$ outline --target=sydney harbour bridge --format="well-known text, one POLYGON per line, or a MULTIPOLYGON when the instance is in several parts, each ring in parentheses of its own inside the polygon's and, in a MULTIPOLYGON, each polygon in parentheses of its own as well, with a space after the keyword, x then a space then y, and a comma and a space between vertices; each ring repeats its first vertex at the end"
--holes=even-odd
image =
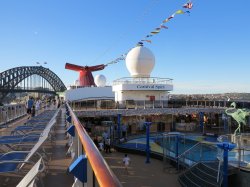
POLYGON ((19 92, 33 92, 40 93, 55 94, 58 92, 62 92, 66 90, 66 88, 64 84, 58 76, 53 72, 49 69, 41 66, 24 66, 20 67, 16 67, 5 71, 0 73, 0 104, 8 94, 11 94, 19 92))

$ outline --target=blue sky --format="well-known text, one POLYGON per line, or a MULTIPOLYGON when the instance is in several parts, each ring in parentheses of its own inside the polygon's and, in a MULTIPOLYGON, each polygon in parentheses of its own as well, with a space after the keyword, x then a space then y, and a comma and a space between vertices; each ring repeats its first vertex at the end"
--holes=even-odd
MULTIPOLYGON (((36 65, 36 62, 48 62, 45 66, 55 72, 67 86, 72 83, 78 78, 78 73, 64 69, 65 62, 74 63, 80 65, 90 65, 105 64, 118 57, 134 46, 141 39, 155 28, 159 26, 162 21, 181 7, 187 1, 181 0, 94 0, 90 1, 82 0, 1 0, 0 4, 0 72, 19 66, 29 66, 36 65)), ((250 79, 249 75, 250 69, 250 0, 229 1, 223 0, 193 0, 194 5, 190 15, 177 15, 166 25, 170 28, 151 38, 153 44, 145 44, 145 46, 152 50, 156 58, 156 64, 151 76, 174 78, 174 93, 213 93, 236 92, 250 92, 250 79)), ((106 76, 109 83, 118 78, 130 76, 123 61, 109 66, 104 70, 94 74, 102 74, 106 76)))

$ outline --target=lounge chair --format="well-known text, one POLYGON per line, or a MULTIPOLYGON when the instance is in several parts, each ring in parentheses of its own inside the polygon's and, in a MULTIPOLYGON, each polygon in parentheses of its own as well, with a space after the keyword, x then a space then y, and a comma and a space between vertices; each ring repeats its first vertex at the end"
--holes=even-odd
POLYGON ((21 135, 3 136, 0 137, 0 151, 1 149, 1 145, 4 145, 4 149, 6 150, 6 147, 10 149, 8 150, 15 150, 14 147, 18 147, 22 144, 33 143, 33 144, 39 140, 39 138, 43 137, 44 136, 49 136, 52 141, 52 137, 50 133, 52 129, 56 122, 56 117, 59 111, 57 111, 47 124, 45 128, 40 128, 35 130, 27 131, 26 134, 21 135))
POLYGON ((35 184, 36 179, 38 174, 43 172, 45 168, 44 165, 43 160, 40 158, 38 161, 30 170, 24 177, 17 185, 16 187, 33 187, 35 184))
POLYGON ((41 155, 38 152, 42 145, 46 140, 49 137, 45 135, 45 136, 39 138, 39 140, 33 147, 30 151, 12 151, 7 153, 1 154, 0 155, 0 175, 4 175, 15 174, 13 175, 21 174, 20 172, 25 165, 29 163, 33 163, 31 159, 36 153, 41 159, 41 155))

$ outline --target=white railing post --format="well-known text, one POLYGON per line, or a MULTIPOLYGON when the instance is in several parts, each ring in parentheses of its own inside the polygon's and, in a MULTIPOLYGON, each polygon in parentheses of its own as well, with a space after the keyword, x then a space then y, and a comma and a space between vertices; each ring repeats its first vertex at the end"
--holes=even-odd
POLYGON ((14 114, 15 118, 18 118, 17 113, 17 109, 18 105, 17 104, 14 108, 14 114))

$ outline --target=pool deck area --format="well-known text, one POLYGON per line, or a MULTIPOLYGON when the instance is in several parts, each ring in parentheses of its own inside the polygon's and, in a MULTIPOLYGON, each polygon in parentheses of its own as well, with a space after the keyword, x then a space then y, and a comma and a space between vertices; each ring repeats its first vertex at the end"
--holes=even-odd
POLYGON ((126 171, 122 162, 123 156, 124 158, 124 153, 113 151, 115 152, 109 153, 102 153, 109 166, 113 171, 116 175, 124 187, 163 187, 167 186, 174 187, 179 187, 181 186, 178 181, 178 174, 175 173, 175 168, 172 168, 169 164, 169 170, 164 170, 163 163, 162 161, 155 159, 150 159, 150 163, 146 165, 145 161, 146 157, 144 156, 132 154, 128 154, 129 159, 130 157, 131 162, 128 169, 128 174, 126 171))
MULTIPOLYGON (((132 154, 128 154, 131 160, 131 163, 128 169, 128 174, 125 170, 122 160, 125 154, 112 150, 112 153, 107 153, 103 152, 102 154, 105 159, 107 163, 124 187, 163 187, 167 186, 176 187, 180 187, 180 184, 178 182, 178 174, 175 173, 175 169, 169 165, 169 170, 164 170, 162 161, 154 159, 150 159, 151 163, 146 165, 145 160, 145 156, 138 155, 132 154)), ((72 161, 70 157, 65 156, 67 149, 65 146, 67 141, 65 138, 65 132, 64 121, 65 109, 62 113, 57 119, 57 123, 55 126, 55 137, 56 139, 52 147, 50 146, 46 147, 51 154, 50 162, 48 162, 48 166, 46 175, 41 178, 42 182, 45 187, 51 187, 55 186, 68 187, 72 186, 73 182, 73 176, 67 173, 67 169, 71 162, 72 161)), ((0 186, 4 186, 9 187, 15 186, 20 180, 21 182, 22 177, 12 177, 0 176, 0 186)), ((8 130, 12 129, 17 126, 24 124, 27 120, 27 116, 26 116, 10 124, 8 130)), ((7 129, 1 129, 1 135, 6 135, 5 130, 7 129)), ((39 182, 38 187, 42 186, 39 182)))

